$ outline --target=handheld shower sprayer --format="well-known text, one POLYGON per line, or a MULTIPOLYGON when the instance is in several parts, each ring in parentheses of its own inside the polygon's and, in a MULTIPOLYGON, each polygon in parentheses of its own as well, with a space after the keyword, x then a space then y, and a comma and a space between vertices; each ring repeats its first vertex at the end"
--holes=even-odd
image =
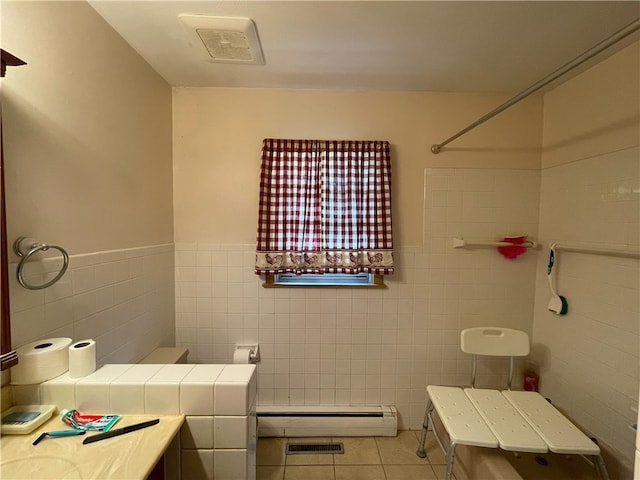
POLYGON ((552 271, 555 260, 555 243, 550 246, 549 259, 547 273, 548 280, 552 296, 548 305, 548 310, 557 315, 566 315, 568 311, 568 304, 565 297, 557 294, 553 286, 552 271))

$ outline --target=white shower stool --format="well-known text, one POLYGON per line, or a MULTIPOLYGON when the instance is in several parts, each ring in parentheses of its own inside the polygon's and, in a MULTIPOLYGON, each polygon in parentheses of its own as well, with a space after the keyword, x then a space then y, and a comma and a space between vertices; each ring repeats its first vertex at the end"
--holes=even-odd
POLYGON ((440 386, 427 386, 429 399, 425 415, 421 442, 416 455, 424 458, 426 454, 424 447, 427 432, 430 428, 446 457, 446 480, 451 479, 456 444, 489 448, 497 448, 517 452, 574 454, 593 457, 596 470, 603 480, 610 480, 598 446, 575 426, 544 398, 536 392, 518 391, 508 391, 440 386), (434 408, 449 436, 449 444, 446 448, 433 427, 433 412, 434 408))

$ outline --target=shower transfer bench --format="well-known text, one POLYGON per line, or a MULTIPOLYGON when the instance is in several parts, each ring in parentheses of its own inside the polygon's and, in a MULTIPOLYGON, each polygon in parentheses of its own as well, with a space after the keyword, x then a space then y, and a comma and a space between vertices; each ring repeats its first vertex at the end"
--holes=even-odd
POLYGON ((446 459, 446 480, 451 480, 455 446, 460 445, 502 449, 515 452, 575 454, 593 457, 596 470, 602 480, 610 480, 598 446, 576 427, 543 397, 536 392, 494 390, 437 386, 427 386, 429 398, 421 442, 417 455, 425 456, 424 446, 427 429, 432 430, 438 443, 445 453, 446 459), (446 448, 433 426, 433 413, 434 408, 451 440, 446 448))
MULTIPOLYGON (((427 431, 431 429, 446 458, 446 480, 451 479, 456 444, 489 448, 499 448, 512 452, 573 454, 592 458, 595 469, 602 480, 610 480, 598 445, 584 434, 538 392, 466 388, 429 385, 427 391, 429 397, 425 414, 420 444, 416 453, 419 457, 426 458, 425 445, 427 431), (449 437, 449 444, 445 447, 434 425, 434 409, 449 437)), ((475 387, 476 355, 511 356, 511 368, 508 385, 510 389, 513 374, 513 356, 523 356, 529 353, 528 336, 525 332, 493 327, 482 327, 463 330, 461 336, 462 351, 473 354, 472 387, 475 387)))

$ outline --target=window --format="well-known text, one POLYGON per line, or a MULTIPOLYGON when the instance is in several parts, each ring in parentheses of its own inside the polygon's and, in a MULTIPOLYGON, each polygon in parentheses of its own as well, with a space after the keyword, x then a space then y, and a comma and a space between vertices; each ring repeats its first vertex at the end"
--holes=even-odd
POLYGON ((266 274, 263 286, 268 287, 316 286, 338 287, 336 286, 355 287, 380 288, 384 287, 384 276, 364 273, 352 274, 342 274, 338 273, 334 274, 304 274, 298 275, 290 273, 284 273, 282 274, 266 274))
POLYGON ((299 277, 310 275, 358 274, 383 275, 393 273, 393 252, 391 224, 391 166, 388 141, 338 141, 265 139, 263 144, 260 183, 260 198, 255 272, 260 275, 294 274, 299 277))

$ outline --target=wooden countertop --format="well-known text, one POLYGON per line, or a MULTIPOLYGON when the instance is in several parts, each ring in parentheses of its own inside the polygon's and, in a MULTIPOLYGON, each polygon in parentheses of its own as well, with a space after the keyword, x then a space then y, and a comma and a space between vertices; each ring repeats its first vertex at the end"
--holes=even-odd
POLYGON ((64 437, 47 437, 35 446, 31 443, 43 432, 71 428, 62 422, 59 413, 30 434, 22 435, 3 435, 0 444, 0 476, 3 480, 16 479, 91 479, 144 480, 151 472, 166 450, 184 422, 184 415, 123 415, 111 429, 119 428, 157 418, 161 419, 158 424, 143 429, 84 445, 83 439, 98 432, 88 432, 84 435, 64 437))

